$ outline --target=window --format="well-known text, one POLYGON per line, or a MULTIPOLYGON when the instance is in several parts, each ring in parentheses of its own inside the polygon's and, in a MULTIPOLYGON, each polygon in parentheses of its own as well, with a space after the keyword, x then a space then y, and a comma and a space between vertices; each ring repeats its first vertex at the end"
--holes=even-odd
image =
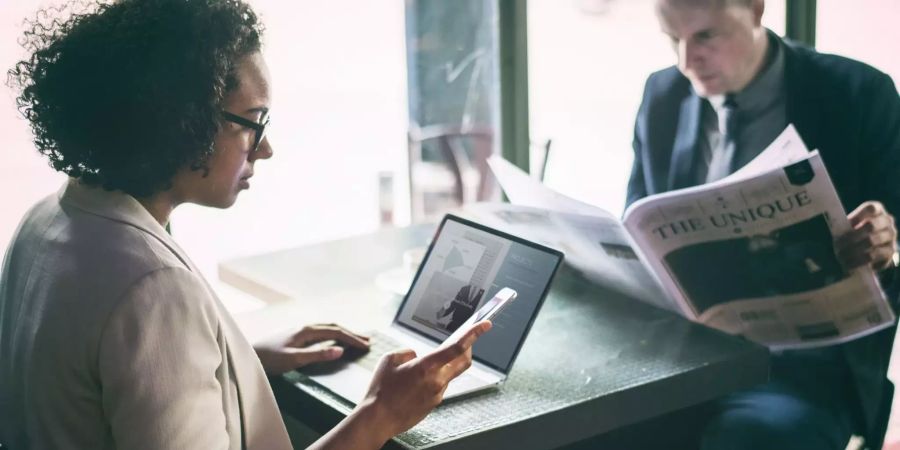
POLYGON ((350 0, 284 2, 277 0, 250 0, 265 25, 264 52, 273 83, 272 123, 268 136, 274 150, 273 159, 257 162, 251 189, 242 193, 236 204, 225 211, 190 205, 181 206, 172 216, 172 233, 209 279, 216 278, 216 265, 224 259, 299 246, 308 243, 374 231, 379 225, 379 173, 405 173, 407 115, 403 3, 350 0))
POLYGON ((411 212, 413 221, 438 220, 445 211, 466 202, 499 199, 499 189, 489 176, 486 159, 497 151, 498 93, 497 2, 486 0, 412 0, 406 2, 407 61, 409 87, 409 164, 411 212))
POLYGON ((890 75, 896 85, 900 80, 900 30, 896 22, 900 17, 900 2, 893 0, 862 0, 850 2, 839 0, 818 0, 816 7, 816 48, 822 52, 839 54, 865 62, 890 75))

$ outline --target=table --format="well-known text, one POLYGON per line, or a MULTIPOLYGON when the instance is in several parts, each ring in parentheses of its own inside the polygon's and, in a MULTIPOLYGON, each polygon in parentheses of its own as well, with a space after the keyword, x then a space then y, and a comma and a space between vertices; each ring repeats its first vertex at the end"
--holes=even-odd
MULTIPOLYGON (((762 346, 692 323, 680 317, 597 287, 569 268, 559 273, 506 383, 498 389, 441 405, 417 426, 395 438, 389 446, 416 449, 554 448, 626 427, 766 381, 768 370, 768 351, 762 346)), ((224 262, 218 267, 221 280, 270 302, 267 308, 239 317, 238 322, 251 339, 281 327, 316 322, 338 322, 360 332, 390 323, 401 299, 376 285, 378 275, 400 266, 403 251, 426 244, 434 231, 434 224, 385 229, 372 234, 224 262)), ((350 404, 309 382, 296 371, 271 380, 282 410, 323 433, 351 410, 350 404)))

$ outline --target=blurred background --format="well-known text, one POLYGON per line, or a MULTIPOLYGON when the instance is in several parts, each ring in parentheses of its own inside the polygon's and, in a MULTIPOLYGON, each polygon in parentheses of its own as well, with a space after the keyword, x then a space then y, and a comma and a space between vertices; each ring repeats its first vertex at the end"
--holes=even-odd
MULTIPOLYGON (((631 145, 633 122, 647 75, 676 61, 665 36, 659 31, 651 0, 426 0, 298 0, 294 1, 250 0, 267 27, 264 51, 274 83, 273 124, 269 135, 276 154, 273 159, 259 163, 252 190, 243 193, 235 206, 225 211, 185 205, 174 213, 171 231, 211 281, 217 279, 216 266, 221 260, 369 232, 379 227, 430 220, 461 202, 501 198, 482 162, 489 154, 500 153, 563 193, 621 214, 632 156, 631 145)), ((803 36, 821 51, 849 56, 867 62, 900 80, 900 30, 896 26, 900 5, 897 0, 820 0, 815 3, 814 27, 803 36)), ((0 90, 0 134, 4 139, 0 169, 0 252, 4 252, 23 214, 35 201, 58 190, 65 178, 54 172, 33 148, 29 127, 16 111, 13 91, 4 85, 0 90)), ((18 43, 25 19, 57 1, 0 0, 0 69, 7 70, 25 55, 18 43)), ((786 0, 769 0, 763 22, 781 36, 786 33, 786 0)), ((253 308, 255 302, 220 284, 218 288, 234 310, 253 308)))

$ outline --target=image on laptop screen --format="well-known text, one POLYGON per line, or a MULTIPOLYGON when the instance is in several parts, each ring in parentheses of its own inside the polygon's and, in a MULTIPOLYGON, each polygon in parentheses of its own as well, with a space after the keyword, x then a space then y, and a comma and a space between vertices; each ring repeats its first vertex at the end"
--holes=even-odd
POLYGON ((441 342, 501 289, 508 286, 519 294, 493 321, 493 328, 477 341, 473 349, 473 358, 498 370, 507 371, 547 292, 551 280, 562 259, 561 253, 478 225, 467 223, 449 215, 443 223, 418 274, 397 315, 397 322, 406 327, 416 330, 441 342))

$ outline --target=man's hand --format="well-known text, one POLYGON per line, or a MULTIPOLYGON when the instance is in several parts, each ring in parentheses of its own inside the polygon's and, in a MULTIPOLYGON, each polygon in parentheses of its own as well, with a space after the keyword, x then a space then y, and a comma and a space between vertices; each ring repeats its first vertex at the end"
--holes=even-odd
POLYGON ((299 330, 279 335, 254 345, 257 354, 266 372, 271 375, 277 375, 309 364, 337 359, 343 354, 343 347, 336 345, 315 345, 328 341, 333 341, 337 344, 363 349, 369 349, 368 338, 351 332, 335 324, 308 325, 299 330))
POLYGON ((490 321, 483 321, 474 325, 459 341, 441 348, 427 355, 417 358, 413 350, 401 350, 384 355, 379 363, 365 399, 360 403, 360 408, 370 410, 377 419, 385 441, 391 437, 410 428, 421 420, 436 406, 442 401, 444 392, 450 381, 470 367, 472 359, 471 348, 477 338, 491 328, 490 321))
POLYGON ((851 270, 867 264, 877 271, 885 269, 891 266, 893 256, 896 250, 897 231, 893 216, 887 212, 882 204, 876 201, 866 201, 848 215, 852 230, 839 237, 835 243, 835 248, 838 258, 847 269, 851 270))

